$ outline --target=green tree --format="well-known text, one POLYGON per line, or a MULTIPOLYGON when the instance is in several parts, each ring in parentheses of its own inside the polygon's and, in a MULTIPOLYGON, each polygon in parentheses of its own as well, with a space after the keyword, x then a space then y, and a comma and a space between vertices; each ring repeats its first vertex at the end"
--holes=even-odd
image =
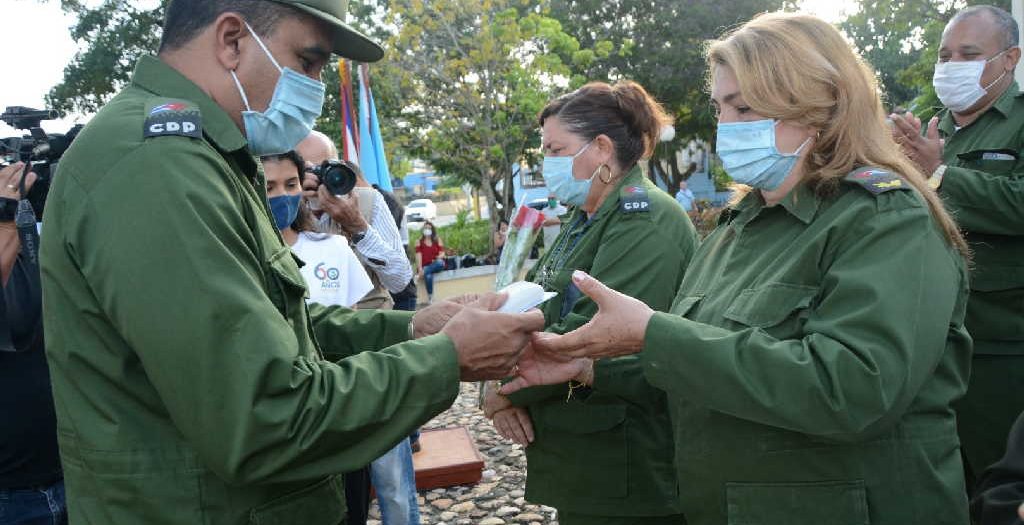
POLYGON ((889 107, 904 106, 925 119, 930 118, 941 105, 932 87, 931 80, 944 27, 957 12, 970 5, 987 4, 1010 10, 1009 0, 942 0, 859 0, 857 7, 841 27, 878 73, 889 107))
POLYGON ((164 10, 167 0, 148 2, 140 7, 138 1, 122 0, 103 0, 99 3, 74 0, 61 0, 62 10, 76 16, 77 23, 71 29, 72 39, 84 46, 65 68, 62 81, 51 89, 46 98, 49 106, 63 112, 91 113, 96 111, 130 80, 135 64, 140 57, 146 54, 155 54, 158 49, 164 10))
POLYGON ((573 62, 575 83, 587 80, 613 81, 619 79, 631 79, 643 85, 675 118, 676 137, 671 143, 660 145, 655 152, 655 160, 668 160, 669 171, 655 170, 669 188, 677 187, 679 181, 689 176, 697 168, 694 164, 681 170, 672 159, 678 149, 694 138, 711 140, 715 123, 706 90, 704 52, 707 41, 718 37, 727 29, 743 23, 759 13, 792 6, 781 0, 552 0, 551 15, 563 23, 566 32, 575 37, 583 48, 592 50, 592 61, 573 62))
POLYGON ((512 211, 513 168, 539 147, 536 115, 554 93, 569 85, 569 62, 585 63, 592 59, 576 40, 562 31, 560 22, 544 15, 540 5, 521 0, 400 0, 388 4, 387 25, 398 29, 387 40, 386 60, 373 68, 375 96, 377 87, 386 84, 391 91, 378 98, 378 109, 390 117, 391 133, 401 133, 402 149, 429 161, 438 172, 479 188, 490 209, 492 225, 512 211))

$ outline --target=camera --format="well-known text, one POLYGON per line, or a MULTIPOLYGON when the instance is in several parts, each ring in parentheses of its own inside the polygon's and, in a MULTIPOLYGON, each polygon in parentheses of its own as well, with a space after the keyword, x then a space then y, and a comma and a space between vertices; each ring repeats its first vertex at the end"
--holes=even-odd
POLYGON ((38 217, 41 221, 46 196, 61 157, 84 126, 80 124, 73 127, 65 134, 48 134, 40 128, 41 121, 57 119, 60 115, 56 111, 42 110, 19 106, 9 106, 0 116, 1 121, 17 129, 29 130, 29 134, 15 137, 0 138, 0 167, 17 162, 25 162, 38 177, 27 197, 38 217))
POLYGON ((326 160, 320 166, 315 166, 309 170, 318 177, 322 185, 326 186, 329 192, 333 195, 345 195, 351 192, 356 185, 357 177, 355 169, 350 163, 340 160, 326 160))

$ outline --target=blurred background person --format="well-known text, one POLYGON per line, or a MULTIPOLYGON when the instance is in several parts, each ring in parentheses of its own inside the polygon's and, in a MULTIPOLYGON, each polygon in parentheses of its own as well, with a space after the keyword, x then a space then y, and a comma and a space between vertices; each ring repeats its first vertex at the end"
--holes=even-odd
MULTIPOLYGON (((597 312, 595 303, 579 293, 569 276, 580 268, 598 274, 614 288, 637 297, 656 310, 667 310, 698 242, 693 225, 673 199, 646 178, 637 162, 652 155, 662 129, 672 122, 661 106, 637 83, 626 81, 615 84, 591 83, 549 102, 539 116, 544 156, 543 176, 554 197, 573 207, 564 227, 526 278, 559 295, 541 305, 547 332, 562 334, 585 324, 597 312)), ((558 522, 564 525, 628 525, 683 524, 677 494, 687 486, 677 482, 672 461, 672 434, 665 393, 648 385, 643 376, 643 363, 636 355, 582 364, 575 377, 556 385, 525 389, 506 398, 489 388, 484 409, 500 434, 527 447, 527 500, 558 508, 558 522)))
MULTIPOLYGON (((19 202, 22 198, 21 183, 24 175, 25 195, 31 190, 37 178, 35 173, 26 172, 24 163, 16 163, 0 169, 0 281, 2 293, 0 308, 0 412, 6 422, 0 426, 0 524, 67 524, 64 486, 57 441, 56 419, 43 338, 40 277, 36 254, 29 254, 22 244, 15 218, 19 202)), ((26 232, 37 240, 38 232, 26 232)))
MULTIPOLYGON (((373 285, 370 291, 359 300, 357 309, 391 309, 394 304, 392 294, 405 292, 412 280, 412 267, 405 251, 399 226, 402 222, 396 219, 384 196, 367 182, 356 165, 337 159, 337 149, 331 139, 324 134, 314 130, 296 148, 306 163, 307 169, 329 160, 340 162, 356 175, 356 187, 349 194, 341 196, 331 195, 315 176, 307 172, 303 185, 307 199, 322 211, 318 226, 319 231, 338 233, 346 237, 364 265, 373 285)), ((384 525, 419 524, 418 506, 416 502, 415 473, 410 440, 403 440, 387 453, 369 465, 370 479, 358 480, 359 473, 353 473, 347 479, 354 486, 364 490, 351 489, 349 495, 362 509, 369 500, 369 482, 375 487, 384 525)), ((418 440, 418 432, 411 435, 418 440)))
POLYGON ((284 240, 305 264, 300 270, 306 282, 309 293, 309 301, 321 304, 351 307, 369 292, 373 286, 367 274, 344 237, 315 231, 315 222, 307 202, 303 198, 301 182, 305 164, 299 155, 293 151, 280 155, 261 157, 265 175, 268 201, 277 226, 281 230, 284 240))
POLYGON ((688 187, 687 182, 684 180, 679 182, 679 188, 675 196, 676 200, 687 214, 695 212, 694 203, 695 198, 692 191, 688 187))
POLYGON ((425 221, 421 230, 422 235, 416 245, 416 255, 417 277, 423 279, 428 297, 428 304, 432 303, 434 288, 433 282, 434 274, 445 269, 444 256, 444 246, 439 236, 435 225, 429 221, 425 221))
POLYGON ((348 195, 332 196, 314 175, 308 174, 303 183, 307 198, 313 203, 320 213, 318 228, 323 232, 340 234, 348 238, 354 251, 363 263, 374 284, 374 289, 357 304, 360 309, 390 309, 393 304, 390 293, 402 292, 413 277, 412 267, 406 254, 399 229, 384 197, 367 182, 356 165, 337 159, 337 150, 330 138, 318 131, 313 131, 296 148, 297 153, 306 161, 308 167, 318 166, 327 160, 339 161, 356 173, 356 187, 348 195))
POLYGON ((1001 459, 986 470, 980 478, 977 489, 977 493, 971 504, 972 518, 974 523, 984 525, 1019 525, 1024 519, 1024 412, 1022 412, 1010 432, 1005 453, 1001 459))
POLYGON ((561 229, 562 223, 561 217, 567 213, 568 209, 559 202, 557 196, 553 193, 548 195, 547 206, 541 210, 545 217, 543 225, 543 237, 545 250, 550 250, 553 245, 561 229))

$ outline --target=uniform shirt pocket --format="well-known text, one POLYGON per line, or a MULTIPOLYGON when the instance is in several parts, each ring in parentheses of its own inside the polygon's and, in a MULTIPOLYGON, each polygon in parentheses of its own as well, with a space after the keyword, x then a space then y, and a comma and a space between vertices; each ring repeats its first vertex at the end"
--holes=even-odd
POLYGON ((294 312, 301 308, 308 295, 306 284, 299 269, 301 262, 294 255, 288 247, 283 247, 272 255, 266 264, 269 270, 268 281, 268 290, 270 298, 281 314, 287 318, 294 312))
POLYGON ((769 283, 757 287, 743 290, 737 298, 733 300, 724 314, 725 318, 750 327, 765 328, 778 325, 792 316, 802 317, 807 308, 810 307, 819 289, 815 286, 791 284, 787 283, 769 283))
POLYGON ((344 487, 341 476, 332 476, 314 484, 271 501, 252 510, 249 521, 250 525, 335 525, 344 520, 347 510, 344 487))
POLYGON ((751 525, 774 524, 801 525, 866 525, 870 524, 865 486, 863 480, 793 483, 726 483, 727 525, 751 525))
POLYGON ((986 150, 974 150, 962 153, 957 155, 963 166, 967 168, 993 174, 1007 174, 1011 172, 1017 164, 1018 158, 1017 152, 1005 149, 988 149, 986 150))

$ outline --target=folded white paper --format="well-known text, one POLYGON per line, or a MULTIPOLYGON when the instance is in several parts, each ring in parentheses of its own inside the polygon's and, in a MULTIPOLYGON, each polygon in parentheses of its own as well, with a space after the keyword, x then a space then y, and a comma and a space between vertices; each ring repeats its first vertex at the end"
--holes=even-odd
POLYGON ((500 292, 507 293, 508 297, 505 303, 496 311, 507 313, 522 313, 535 307, 558 294, 554 292, 545 292, 542 286, 532 282, 520 281, 503 288, 500 292))

